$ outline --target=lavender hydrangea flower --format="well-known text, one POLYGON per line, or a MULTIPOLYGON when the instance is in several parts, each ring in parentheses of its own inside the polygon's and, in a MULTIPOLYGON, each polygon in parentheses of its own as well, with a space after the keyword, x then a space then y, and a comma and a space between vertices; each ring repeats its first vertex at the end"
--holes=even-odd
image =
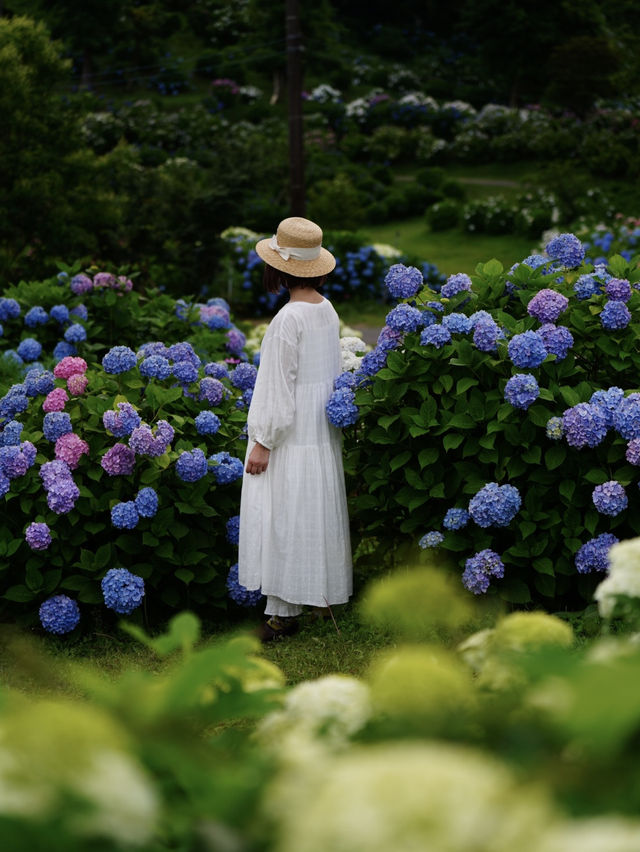
POLYGON ((226 336, 227 340, 226 347, 229 352, 234 355, 239 356, 242 352, 246 343, 246 336, 236 328, 232 328, 227 331, 226 336))
POLYGON ((577 268, 582 262, 585 255, 585 250, 581 242, 575 235, 568 233, 564 233, 559 235, 550 241, 545 248, 547 255, 553 260, 557 260, 565 266, 569 268, 577 268))
POLYGON ((40 467, 39 475, 43 483, 45 490, 50 490, 60 479, 71 479, 71 473, 69 467, 64 461, 56 459, 50 462, 46 462, 40 467))
POLYGON ((535 368, 541 365, 547 356, 547 350, 540 336, 535 331, 526 331, 522 333, 514 335, 508 344, 508 355, 515 366, 522 368, 535 368))
POLYGON ((134 501, 137 510, 140 517, 147 518, 151 518, 156 515, 158 508, 159 501, 157 492, 152 487, 143 487, 137 494, 134 501))
POLYGON ((40 355, 42 351, 42 345, 35 338, 26 338, 21 340, 17 348, 18 355, 26 362, 35 361, 40 355))
POLYGON ((43 424, 43 430, 45 438, 50 441, 54 442, 63 435, 73 430, 69 414, 66 412, 50 412, 44 415, 43 424))
POLYGON ((257 376, 257 370, 253 365, 246 363, 239 363, 230 375, 231 384, 235 387, 241 390, 246 390, 254 388, 257 376))
POLYGON ((608 572, 609 568, 608 554, 611 547, 620 541, 617 537, 610 533, 604 533, 591 539, 581 546, 575 556, 575 562, 576 568, 579 573, 603 572, 604 573, 608 572))
POLYGON ((43 325, 48 322, 49 316, 42 306, 34 306, 25 314, 24 321, 25 325, 30 328, 34 328, 39 325, 43 325))
POLYGON ((260 589, 256 590, 249 590, 240 584, 238 578, 238 567, 237 563, 230 568, 226 583, 226 586, 229 593, 229 597, 236 603, 241 606, 249 607, 258 605, 262 598, 262 593, 260 589))
POLYGON ((422 331, 420 339, 420 344, 424 346, 432 345, 439 349, 451 341, 451 332, 443 325, 435 324, 430 326, 429 326, 422 331))
POLYGON ((338 428, 343 428, 355 424, 359 415, 359 411, 355 401, 355 394, 348 388, 340 388, 332 393, 326 406, 327 417, 332 425, 338 428))
POLYGON ((194 350, 192 345, 187 342, 183 341, 172 345, 167 349, 166 357, 174 362, 185 361, 192 363, 195 367, 200 367, 201 363, 200 359, 194 350))
POLYGON ((75 483, 70 475, 66 477, 61 477, 55 480, 47 492, 47 503, 50 509, 57 514, 66 514, 73 509, 80 493, 78 487, 75 483))
POLYGON ((137 362, 136 355, 128 346, 115 346, 109 350, 102 359, 102 365, 105 371, 110 374, 121 374, 135 367, 137 362))
POLYGON ((241 460, 236 457, 232 457, 228 452, 223 451, 209 457, 208 462, 209 469, 218 484, 229 484, 243 476, 244 466, 241 460))
POLYGON ((521 498, 517 488, 510 485, 499 486, 496 482, 490 482, 478 491, 470 501, 468 510, 471 517, 478 526, 485 528, 492 526, 501 527, 506 527, 516 515, 521 505, 521 498))
POLYGON ((608 301, 599 316, 601 324, 605 329, 614 330, 626 328, 631 320, 631 314, 625 303, 621 301, 608 301))
POLYGON ((202 411, 195 417, 195 424, 197 432, 204 435, 212 435, 217 433, 221 424, 220 418, 213 411, 202 411))
POLYGON ((118 403, 118 411, 108 410, 103 413, 103 425, 110 433, 116 437, 122 437, 130 435, 133 430, 140 425, 141 421, 140 415, 130 403, 124 402, 118 403))
POLYGON ((564 434, 563 419, 560 417, 552 417, 547 421, 546 428, 546 433, 547 437, 553 440, 560 440, 564 434))
POLYGON ((400 304, 391 310, 386 317, 386 323, 392 330, 408 333, 416 331, 421 325, 421 313, 418 309, 406 304, 400 304))
POLYGON ((137 455, 147 455, 153 457, 157 457, 164 454, 167 450, 174 436, 174 431, 168 422, 160 420, 157 425, 155 432, 155 437, 148 424, 142 423, 132 431, 129 440, 129 446, 137 455))
POLYGON ((135 467, 136 455, 134 450, 124 444, 117 443, 107 451, 101 460, 101 466, 109 476, 124 475, 131 475, 135 467))
POLYGON ((615 386, 605 390, 600 390, 593 393, 589 401, 591 404, 600 406, 604 412, 607 420, 607 427, 613 426, 614 414, 620 404, 624 398, 624 391, 620 388, 615 386))
POLYGON ((628 280, 624 279, 612 278, 605 284, 605 293, 611 300, 616 301, 627 302, 631 298, 632 292, 631 286, 628 280))
POLYGON ((640 393, 633 393, 620 401, 618 405, 613 412, 613 425, 616 431, 627 441, 640 437, 640 393))
POLYGON ((375 348, 386 352, 398 348, 401 344, 403 340, 403 336, 402 332, 391 328, 386 325, 380 330, 375 348))
POLYGON ((45 523, 40 523, 32 522, 27 528, 25 532, 25 538, 27 543, 32 550, 38 551, 42 551, 47 549, 51 543, 51 536, 49 526, 45 523))
POLYGON ((504 392, 505 399, 514 407, 523 410, 527 410, 530 405, 538 398, 540 392, 538 384, 534 376, 527 374, 516 374, 507 381, 504 392))
POLYGON ((164 380, 170 376, 172 372, 172 368, 168 360, 164 357, 160 355, 153 355, 144 358, 139 367, 140 374, 146 378, 155 378, 159 380, 164 380))
POLYGON ((471 290, 472 283, 470 278, 467 274, 459 273, 450 276, 442 287, 440 292, 442 297, 447 298, 451 298, 459 293, 471 290))
POLYGON ((628 443, 625 454, 626 460, 631 464, 635 466, 640 466, 640 438, 635 438, 628 443))
POLYGON ((499 340, 504 338, 504 333, 494 320, 490 317, 489 320, 481 319, 474 324, 473 344, 481 351, 488 352, 496 351, 499 340))
POLYGON ((442 318, 442 325, 452 333, 466 334, 470 332, 472 327, 470 318, 465 315, 466 314, 454 312, 442 318))
POLYGON ((489 587, 491 578, 502 578, 504 574, 504 566, 498 554, 491 549, 485 549, 466 560, 465 567, 462 577, 463 586, 476 595, 485 593, 489 587))
POLYGON ((226 524, 226 537, 228 542, 234 545, 238 545, 239 541, 239 529, 240 517, 239 515, 235 515, 228 520, 226 524))
POLYGON ((444 536, 440 531, 432 530, 423 535, 418 542, 420 549, 434 548, 438 547, 444 540, 444 536))
POLYGON ((545 323, 536 332, 540 337, 548 353, 556 356, 557 360, 563 360, 567 355, 569 350, 573 345, 574 339, 568 328, 564 326, 556 326, 549 323, 545 323))
POLYGON ((10 489, 11 483, 8 477, 6 477, 0 470, 0 497, 4 496, 8 493, 10 489))
POLYGON ((421 272, 416 268, 412 266, 408 267, 403 264, 393 264, 389 269, 385 277, 385 283, 391 296, 395 298, 402 299, 412 298, 420 291, 423 285, 423 277, 421 272))
POLYGON ((176 472, 179 478, 185 482, 195 482, 204 477, 208 471, 207 459, 200 448, 195 448, 191 451, 183 451, 176 462, 176 472))
POLYGON ((72 292, 76 295, 80 295, 93 289, 93 282, 91 278, 86 275, 81 273, 81 274, 76 275, 72 278, 70 286, 72 292))
POLYGON ((19 445, 0 446, 0 471, 10 480, 18 478, 24 475, 33 464, 35 460, 36 452, 34 445, 30 442, 26 441, 19 445))
POLYGON ((43 602, 39 609, 39 616, 42 627, 48 632, 58 635, 63 635, 72 631, 78 625, 80 618, 80 613, 78 605, 74 600, 63 594, 59 594, 52 597, 43 602))
POLYGON ((114 288, 116 280, 115 276, 112 273, 100 272, 94 275, 93 284, 94 288, 100 289, 101 288, 114 288))
POLYGON ((127 615, 134 611, 142 602, 145 592, 144 580, 140 577, 123 568, 111 568, 102 579, 101 584, 105 605, 119 614, 127 615))
POLYGON ((85 341, 87 338, 86 330, 80 323, 73 323, 64 331, 64 340, 69 343, 73 344, 85 341))
POLYGON ((598 512, 611 517, 615 517, 628 507, 628 499, 623 486, 614 480, 596 486, 593 490, 592 495, 592 500, 598 512))
POLYGON ((448 530, 456 530, 464 528, 468 523, 470 519, 470 515, 465 509, 459 508, 450 508, 446 513, 443 522, 444 528, 448 530))
POLYGON ((225 394, 225 387, 219 379, 205 375, 200 381, 199 386, 199 400, 206 401, 209 405, 214 406, 218 405, 222 400, 225 394))
POLYGON ((563 429, 568 445, 580 449, 586 446, 594 447, 600 444, 608 431, 607 418, 601 406, 588 403, 579 403, 563 412, 563 429))
POLYGON ((144 359, 142 360, 155 356, 159 356, 169 361, 168 351, 169 351, 165 344, 159 341, 153 341, 143 344, 138 350, 138 357, 144 359))
POLYGON ((529 302, 527 306, 527 312, 542 323, 556 323, 560 315, 567 309, 569 302, 565 296, 550 289, 544 288, 537 293, 529 302))
POLYGON ((139 514, 136 505, 134 501, 118 502, 111 509, 111 517, 112 525, 119 529, 133 529, 137 526, 139 519, 139 514))

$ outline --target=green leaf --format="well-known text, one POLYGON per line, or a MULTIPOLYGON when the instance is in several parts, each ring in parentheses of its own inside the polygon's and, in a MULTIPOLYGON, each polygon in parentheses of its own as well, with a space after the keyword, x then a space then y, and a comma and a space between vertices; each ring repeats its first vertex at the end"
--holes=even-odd
POLYGON ((591 468, 583 477, 589 482, 595 484, 602 484, 608 481, 609 477, 606 472, 599 468, 591 468))
POLYGON ((475 427, 475 422, 471 416, 465 413, 458 413, 453 416, 447 425, 453 427, 463 429, 469 429, 475 427))
POLYGON ((457 382, 456 389, 456 395, 459 396, 461 395, 470 388, 479 384, 478 380, 472 377, 464 377, 457 382))
POLYGON ((500 585, 500 589, 499 593, 501 598, 506 601, 512 603, 528 603, 531 599, 530 592, 526 584, 522 580, 515 579, 504 580, 500 585))
POLYGON ((150 532, 146 530, 143 534, 143 545, 151 547, 156 547, 159 543, 159 539, 150 532))
POLYGON ((536 524, 530 521, 521 521, 518 526, 521 533, 524 540, 536 530, 536 524))
POLYGON ((423 468, 431 465, 439 458, 439 450, 435 447, 429 447, 421 450, 418 455, 418 461, 421 468, 423 468))
POLYGON ((178 568, 174 573, 175 576, 187 585, 192 581, 195 575, 191 570, 184 568, 178 568))
POLYGON ((37 593, 31 591, 24 585, 14 585, 9 588, 3 596, 6 600, 23 603, 33 600, 37 593))
POLYGON ((573 495, 575 491, 576 484, 574 480, 564 480, 559 483, 558 489, 561 496, 569 503, 572 499, 573 495))
POLYGON ((99 547, 96 552, 94 562, 94 570, 101 570, 110 564, 112 558, 111 553, 111 544, 107 543, 99 547))
POLYGON ((540 573, 546 574, 554 577, 554 568, 552 560, 546 557, 540 557, 533 560, 533 567, 540 573))
POLYGON ((548 470, 553 470, 559 467, 563 463, 566 458, 566 448, 560 444, 558 444, 549 448, 545 453, 545 465, 548 470))
POLYGON ((482 270, 483 274, 487 276, 496 277, 500 275, 504 270, 503 264, 498 260, 494 258, 483 264, 482 270))
POLYGON ((464 439, 464 436, 458 433, 449 433, 444 436, 443 441, 443 446, 446 451, 457 448, 461 444, 464 439))
POLYGON ((395 456, 390 463, 390 468, 393 472, 408 462, 412 455, 410 451, 403 451, 395 456))

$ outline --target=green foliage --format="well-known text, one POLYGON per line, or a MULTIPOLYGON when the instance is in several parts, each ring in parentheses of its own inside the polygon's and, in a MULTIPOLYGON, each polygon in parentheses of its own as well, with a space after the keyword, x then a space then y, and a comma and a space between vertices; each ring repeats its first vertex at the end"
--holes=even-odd
POLYGON ((426 218, 429 226, 434 231, 448 230, 457 226, 460 218, 460 208, 455 202, 449 201, 443 201, 433 204, 427 211, 426 218))

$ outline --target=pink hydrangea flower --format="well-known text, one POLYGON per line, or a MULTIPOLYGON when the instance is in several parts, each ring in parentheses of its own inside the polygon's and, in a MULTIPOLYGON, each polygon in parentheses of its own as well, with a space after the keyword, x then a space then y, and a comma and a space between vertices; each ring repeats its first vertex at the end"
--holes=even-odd
POLYGON ((59 412, 64 410, 65 405, 69 398, 65 388, 54 388, 46 397, 42 405, 43 410, 47 413, 52 412, 59 412))
POLYGON ((114 287, 116 280, 114 275, 110 273, 103 273, 98 273, 94 276, 93 283, 95 288, 108 287, 114 287))
POLYGON ((67 390, 73 395, 77 396, 83 394, 88 384, 88 380, 86 376, 81 374, 72 374, 67 380, 67 390))
POLYGON ((55 446, 55 454, 56 458, 66 463, 70 469, 75 469, 82 455, 89 453, 89 445, 77 435, 71 431, 57 439, 55 446))
POLYGON ((130 292, 133 287, 133 282, 125 276, 121 275, 122 276, 118 276, 117 281, 115 287, 126 292, 130 292))
POLYGON ((87 369, 87 364, 85 360, 79 357, 67 356, 60 361, 54 368, 54 374, 57 378, 68 379, 71 375, 84 374, 87 369))

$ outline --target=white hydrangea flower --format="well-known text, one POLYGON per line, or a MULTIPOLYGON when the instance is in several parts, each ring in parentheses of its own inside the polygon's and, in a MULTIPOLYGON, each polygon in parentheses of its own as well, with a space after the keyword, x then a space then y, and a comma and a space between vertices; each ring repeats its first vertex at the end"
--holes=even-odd
POLYGON ((360 368, 363 358, 347 351, 342 351, 342 372, 354 372, 360 368))
POLYGON ((597 587, 594 594, 594 598, 597 602, 600 615, 604 618, 610 618, 613 613, 618 596, 623 596, 640 599, 640 536, 636 538, 614 544, 609 551, 609 574, 597 587))
POLYGON ((308 99, 320 103, 326 103, 330 102, 335 103, 339 102, 342 96, 341 92, 328 84, 320 84, 312 90, 308 99))
POLYGON ((573 821, 568 820, 556 825, 552 825, 531 852, 636 852, 640 847, 640 821, 613 815, 573 821))
POLYGON ((377 254, 382 257, 389 259, 395 258, 402 255, 402 252, 398 249, 388 244, 380 243, 373 243, 372 247, 377 254))
POLYGON ((369 347, 362 339, 354 336, 346 336, 340 338, 340 345, 343 352, 350 352, 354 354, 366 352, 369 347))

